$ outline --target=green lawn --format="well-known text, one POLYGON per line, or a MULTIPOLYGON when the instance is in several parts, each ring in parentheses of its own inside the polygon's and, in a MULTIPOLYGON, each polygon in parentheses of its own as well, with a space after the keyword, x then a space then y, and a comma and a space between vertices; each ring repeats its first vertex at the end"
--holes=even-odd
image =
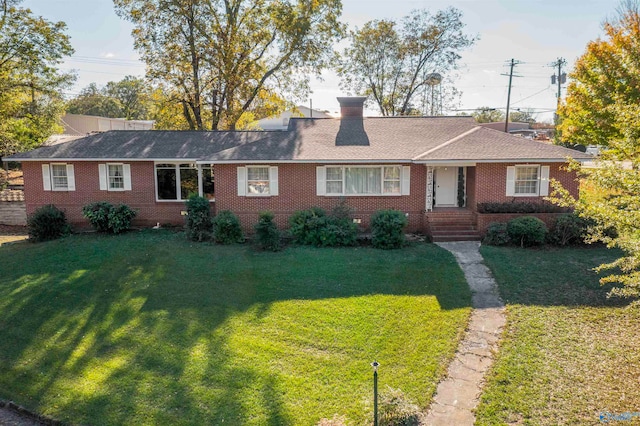
MULTIPOLYGON (((601 425, 600 414, 609 414, 640 413, 640 310, 626 307, 626 302, 606 297, 607 290, 599 285, 597 275, 590 270, 601 263, 614 259, 620 253, 602 248, 577 248, 538 250, 524 250, 516 248, 482 247, 481 252, 499 284, 500 292, 507 305, 507 325, 498 357, 492 369, 477 412, 477 425, 523 424, 528 425, 601 425)), ((640 416, 619 424, 640 424, 640 416)))
POLYGON ((49 243, 0 246, 0 398, 9 399, 48 416, 76 424, 197 424, 310 425, 336 414, 344 415, 355 425, 370 420, 372 390, 370 361, 380 361, 380 387, 401 388, 413 402, 426 407, 455 350, 470 314, 470 294, 453 256, 431 244, 419 244, 402 250, 383 251, 366 248, 326 249, 291 247, 280 253, 260 252, 248 245, 227 247, 187 242, 182 234, 148 230, 115 237, 93 235, 75 236, 49 243))

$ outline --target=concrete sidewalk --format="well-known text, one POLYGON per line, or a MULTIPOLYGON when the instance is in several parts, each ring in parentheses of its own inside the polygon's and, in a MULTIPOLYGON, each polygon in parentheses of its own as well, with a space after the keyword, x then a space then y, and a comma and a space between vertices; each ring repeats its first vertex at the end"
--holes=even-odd
POLYGON ((483 263, 483 259, 479 252, 480 242, 448 242, 436 244, 454 254, 463 272, 472 292, 472 303, 473 309, 467 331, 459 346, 455 357, 449 366, 446 378, 438 385, 436 394, 424 421, 425 425, 454 425, 461 426, 474 424, 475 416, 473 412, 479 401, 485 374, 492 365, 499 338, 506 321, 503 303, 499 296, 496 283, 489 270, 483 263))

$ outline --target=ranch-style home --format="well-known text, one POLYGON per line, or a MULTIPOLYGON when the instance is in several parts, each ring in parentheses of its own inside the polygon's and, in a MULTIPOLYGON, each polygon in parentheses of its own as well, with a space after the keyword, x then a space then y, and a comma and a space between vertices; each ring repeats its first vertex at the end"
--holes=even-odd
POLYGON ((184 131, 107 131, 58 145, 44 147, 11 156, 9 160, 22 162, 27 214, 48 203, 65 210, 71 223, 79 227, 89 226, 81 211, 82 206, 95 201, 124 203, 139 211, 134 225, 184 224, 185 199, 195 192, 210 199, 212 211, 232 210, 239 218, 246 231, 250 231, 261 211, 269 210, 275 214, 278 225, 286 228, 288 218, 294 211, 317 206, 329 210, 343 201, 354 210, 354 219, 365 230, 371 214, 380 209, 397 209, 407 214, 410 232, 423 232, 442 239, 476 238, 487 226, 478 219, 477 204, 488 202, 542 202, 549 193, 549 179, 560 181, 575 197, 579 194, 576 175, 563 169, 568 156, 583 161, 592 157, 580 152, 511 135, 477 125, 472 117, 363 117, 363 97, 340 98, 342 118, 292 118, 286 131, 246 131, 206 132, 184 131))

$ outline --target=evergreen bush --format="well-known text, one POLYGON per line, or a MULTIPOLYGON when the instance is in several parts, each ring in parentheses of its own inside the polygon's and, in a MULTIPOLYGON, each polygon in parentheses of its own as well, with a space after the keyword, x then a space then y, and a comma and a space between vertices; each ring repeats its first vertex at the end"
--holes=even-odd
POLYGON ((186 230, 187 236, 190 240, 199 242, 211 240, 213 236, 213 225, 209 200, 204 197, 192 194, 186 202, 187 213, 186 222, 186 230))
POLYGON ((213 220, 213 236, 216 243, 223 244, 229 244, 238 243, 243 241, 243 235, 239 219, 235 214, 228 210, 225 210, 218 213, 213 220))
POLYGON ((507 233, 507 223, 497 222, 493 222, 488 225, 486 234, 483 240, 483 244, 489 245, 500 246, 505 245, 509 243, 509 237, 507 233))
POLYGON ((522 247, 526 247, 530 246, 543 244, 548 231, 546 226, 542 220, 532 216, 524 216, 510 220, 507 225, 507 233, 511 242, 518 244, 522 247))
POLYGON ((138 213, 125 204, 121 204, 114 206, 107 202, 102 201, 88 204, 82 208, 83 216, 88 219, 92 226, 99 232, 118 234, 130 229, 131 221, 138 213))
POLYGON ((265 211, 260 213, 258 222, 254 227, 256 234, 256 240, 263 250, 278 251, 281 249, 281 238, 280 233, 274 221, 274 214, 271 212, 265 211))
POLYGON ((393 249, 402 247, 405 242, 404 228, 408 225, 407 217, 401 211, 393 210, 378 210, 371 219, 372 243, 373 247, 384 249, 393 249))
POLYGON ((64 236, 70 234, 70 227, 66 219, 65 212, 52 205, 46 205, 37 209, 33 214, 29 216, 27 223, 28 227, 29 238, 35 242, 46 241, 56 239, 64 236))

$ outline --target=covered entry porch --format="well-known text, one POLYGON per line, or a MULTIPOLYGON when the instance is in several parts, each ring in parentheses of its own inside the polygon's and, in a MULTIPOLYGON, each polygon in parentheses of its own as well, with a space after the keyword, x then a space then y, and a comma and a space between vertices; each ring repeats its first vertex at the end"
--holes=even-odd
POLYGON ((463 164, 449 163, 451 164, 425 164, 427 180, 425 203, 425 221, 427 234, 431 236, 434 242, 443 241, 461 241, 480 240, 480 235, 476 226, 475 201, 475 164, 471 163, 463 164))

